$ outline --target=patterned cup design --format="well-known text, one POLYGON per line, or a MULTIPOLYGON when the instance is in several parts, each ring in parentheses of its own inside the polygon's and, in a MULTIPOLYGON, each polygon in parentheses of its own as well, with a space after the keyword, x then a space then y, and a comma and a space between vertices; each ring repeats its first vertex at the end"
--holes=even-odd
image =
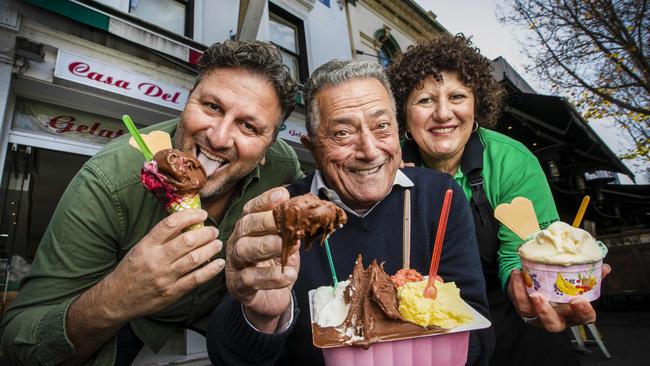
POLYGON ((544 264, 527 260, 522 257, 523 275, 528 293, 539 292, 543 294, 548 300, 560 303, 567 303, 571 298, 580 297, 590 301, 596 300, 600 297, 601 287, 601 272, 602 260, 594 263, 584 264, 576 264, 567 266, 544 264))

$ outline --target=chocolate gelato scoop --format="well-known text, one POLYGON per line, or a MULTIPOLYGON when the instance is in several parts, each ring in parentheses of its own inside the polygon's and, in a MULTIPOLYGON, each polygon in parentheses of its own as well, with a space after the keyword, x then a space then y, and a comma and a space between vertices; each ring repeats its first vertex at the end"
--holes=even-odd
POLYGON ((168 185, 174 188, 178 195, 194 194, 200 191, 206 183, 206 172, 198 160, 190 154, 179 150, 171 149, 164 149, 156 153, 153 158, 158 167, 158 172, 162 175, 161 179, 168 185))
POLYGON ((299 241, 304 239, 305 250, 309 250, 313 242, 320 236, 321 246, 327 236, 346 223, 347 217, 344 211, 333 203, 328 201, 321 200, 316 196, 308 192, 307 194, 294 197, 274 209, 273 214, 275 222, 283 241, 281 260, 282 269, 286 264, 291 247, 298 244, 299 241))
POLYGON ((344 294, 344 301, 350 306, 346 317, 340 326, 332 327, 321 327, 316 324, 312 324, 312 330, 314 334, 314 344, 319 347, 330 347, 344 343, 367 348, 378 341, 396 339, 425 334, 431 334, 443 331, 440 327, 435 326, 424 328, 405 320, 399 312, 399 303, 395 286, 383 268, 383 262, 380 266, 374 259, 367 269, 363 268, 361 255, 359 254, 349 280, 350 282, 344 294))
POLYGON ((141 171, 141 180, 146 189, 152 192, 167 209, 170 213, 180 210, 171 206, 181 204, 191 198, 195 201, 184 204, 184 208, 191 207, 200 208, 200 201, 198 197, 198 192, 202 189, 206 182, 206 174, 204 169, 198 160, 190 154, 177 150, 168 148, 159 151, 154 155, 152 160, 145 163, 141 171))

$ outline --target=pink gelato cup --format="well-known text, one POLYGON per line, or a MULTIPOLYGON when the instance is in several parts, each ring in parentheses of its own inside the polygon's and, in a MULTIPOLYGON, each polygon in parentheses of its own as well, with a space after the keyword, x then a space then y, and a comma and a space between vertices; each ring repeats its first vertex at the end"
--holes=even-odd
POLYGON ((575 264, 567 266, 546 264, 534 262, 521 257, 523 277, 528 293, 538 292, 542 294, 550 301, 561 303, 566 303, 573 298, 580 297, 590 301, 596 300, 600 297, 601 287, 601 274, 602 260, 594 263, 582 264, 575 264))
POLYGON ((435 365, 446 366, 465 365, 468 349, 469 331, 430 336, 376 343, 367 350, 360 347, 347 346, 322 349, 323 354, 326 365, 333 366, 398 366, 435 365))

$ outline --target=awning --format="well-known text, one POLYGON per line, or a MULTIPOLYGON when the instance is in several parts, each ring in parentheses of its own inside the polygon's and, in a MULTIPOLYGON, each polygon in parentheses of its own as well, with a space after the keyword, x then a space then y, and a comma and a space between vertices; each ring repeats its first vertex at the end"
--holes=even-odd
POLYGON ((542 164, 549 161, 556 162, 561 173, 568 173, 572 175, 584 173, 591 173, 601 170, 621 173, 633 178, 633 174, 609 148, 567 100, 561 97, 518 92, 510 94, 498 129, 525 144, 540 160, 542 164))

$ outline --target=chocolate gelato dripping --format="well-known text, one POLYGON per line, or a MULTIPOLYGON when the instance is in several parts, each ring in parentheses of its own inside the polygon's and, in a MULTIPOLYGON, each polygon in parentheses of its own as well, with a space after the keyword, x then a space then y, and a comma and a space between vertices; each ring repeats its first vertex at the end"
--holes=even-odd
POLYGON ((310 250, 313 241, 321 236, 321 246, 327 236, 346 223, 347 217, 344 211, 333 203, 328 201, 321 200, 316 196, 308 192, 307 194, 294 197, 274 209, 273 214, 276 225, 279 229, 283 243, 282 247, 281 264, 283 269, 286 264, 291 247, 298 244, 299 241, 304 239, 305 250, 310 250))
POLYGON ((315 345, 319 347, 325 347, 337 345, 344 343, 366 348, 379 341, 442 332, 442 328, 436 327, 424 328, 404 320, 398 309, 399 305, 395 286, 383 268, 383 262, 380 266, 374 259, 367 269, 363 269, 362 256, 358 255, 344 298, 345 302, 350 305, 348 313, 341 325, 334 327, 321 327, 316 324, 311 324, 314 334, 315 345))

